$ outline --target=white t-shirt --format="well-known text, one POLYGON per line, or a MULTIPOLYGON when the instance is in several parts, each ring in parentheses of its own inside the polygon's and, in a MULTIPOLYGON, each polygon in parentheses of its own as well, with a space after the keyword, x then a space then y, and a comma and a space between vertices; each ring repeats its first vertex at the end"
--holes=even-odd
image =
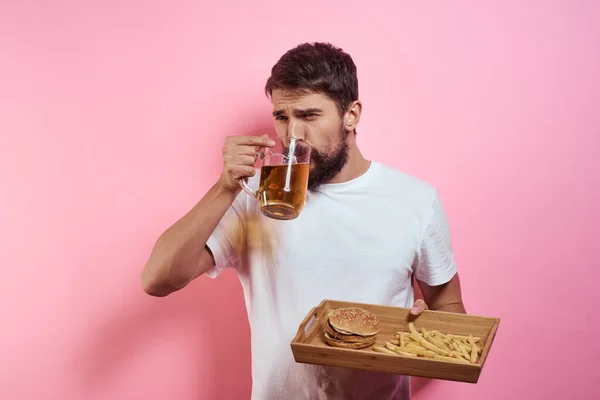
MULTIPOLYGON (((277 221, 261 215, 256 200, 241 192, 210 238, 207 244, 214 256, 217 265, 206 274, 213 279, 225 268, 235 268, 242 284, 251 330, 252 376, 252 400, 272 399, 316 400, 323 399, 410 399, 409 378, 391 374, 295 363, 290 345, 299 325, 310 309, 325 299, 360 302, 405 307, 410 307, 414 300, 411 276, 433 286, 448 282, 456 273, 447 220, 435 188, 415 178, 379 163, 372 162, 368 171, 356 179, 343 183, 322 185, 317 191, 308 193, 306 204, 299 217, 289 221, 277 221)), ((251 187, 257 187, 258 172, 250 181, 251 187)))

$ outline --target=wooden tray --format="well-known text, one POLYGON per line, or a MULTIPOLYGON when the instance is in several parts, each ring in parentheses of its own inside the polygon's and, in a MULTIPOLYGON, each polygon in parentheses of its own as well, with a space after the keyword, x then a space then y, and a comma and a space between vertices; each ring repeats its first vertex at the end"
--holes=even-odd
POLYGON ((328 312, 339 307, 354 306, 362 307, 377 316, 380 322, 380 328, 375 345, 384 347, 387 341, 391 341, 398 330, 409 331, 408 322, 409 309, 405 308, 328 300, 324 300, 310 311, 299 326, 297 334, 290 344, 296 362, 392 373, 396 374, 472 383, 477 383, 493 342, 501 319, 436 311, 426 311, 413 321, 415 328, 420 331, 422 326, 427 330, 437 330, 445 334, 470 335, 481 338, 478 346, 484 345, 481 355, 476 363, 468 364, 422 357, 411 357, 375 352, 371 346, 364 349, 348 349, 329 346, 324 339, 323 330, 328 312))

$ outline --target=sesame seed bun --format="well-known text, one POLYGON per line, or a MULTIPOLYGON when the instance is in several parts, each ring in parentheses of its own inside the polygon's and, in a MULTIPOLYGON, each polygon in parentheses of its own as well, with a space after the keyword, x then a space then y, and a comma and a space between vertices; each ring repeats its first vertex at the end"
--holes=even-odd
POLYGON ((379 332, 380 324, 376 316, 375 316, 363 308, 355 307, 344 307, 333 310, 329 315, 328 320, 329 324, 333 330, 342 335, 367 336, 374 336, 379 332))

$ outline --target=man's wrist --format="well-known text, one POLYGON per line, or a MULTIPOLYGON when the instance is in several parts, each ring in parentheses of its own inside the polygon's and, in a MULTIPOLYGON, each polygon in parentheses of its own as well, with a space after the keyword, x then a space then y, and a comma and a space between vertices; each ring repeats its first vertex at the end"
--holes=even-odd
POLYGON ((241 185, 238 184, 233 186, 224 182, 222 178, 218 178, 220 179, 215 183, 214 188, 217 195, 221 195, 233 198, 237 197, 237 195, 242 191, 241 185))

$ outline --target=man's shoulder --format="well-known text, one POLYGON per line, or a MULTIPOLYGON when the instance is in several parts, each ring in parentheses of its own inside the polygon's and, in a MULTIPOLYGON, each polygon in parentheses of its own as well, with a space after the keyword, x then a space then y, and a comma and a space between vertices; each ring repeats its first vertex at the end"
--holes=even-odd
POLYGON ((414 175, 408 173, 398 168, 379 162, 374 162, 380 172, 378 176, 382 183, 398 189, 402 193, 417 197, 423 197, 431 199, 436 189, 432 184, 414 175))

